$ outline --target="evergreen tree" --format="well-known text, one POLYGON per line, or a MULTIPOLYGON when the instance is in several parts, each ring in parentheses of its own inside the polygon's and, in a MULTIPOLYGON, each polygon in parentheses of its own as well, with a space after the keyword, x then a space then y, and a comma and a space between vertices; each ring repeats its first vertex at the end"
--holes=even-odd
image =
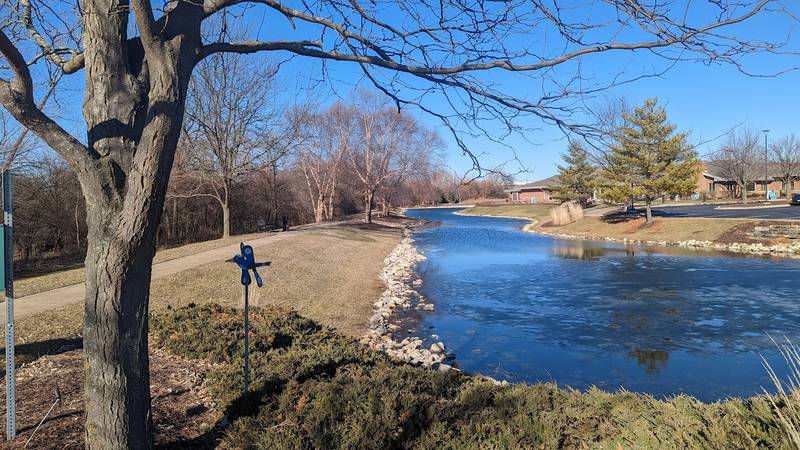
POLYGON ((562 153, 562 158, 566 164, 565 166, 558 165, 560 182, 557 191, 562 201, 576 200, 582 206, 586 206, 592 197, 595 186, 594 176, 595 174, 595 168, 589 163, 589 154, 581 144, 576 142, 570 142, 567 153, 562 153))
POLYGON ((603 193, 605 198, 621 202, 625 202, 634 198, 644 200, 646 207, 646 224, 653 224, 651 208, 652 201, 664 195, 687 195, 695 190, 698 161, 696 152, 687 144, 687 133, 675 133, 676 126, 668 123, 665 108, 657 106, 657 99, 647 99, 644 104, 626 117, 626 122, 630 124, 620 130, 618 141, 612 146, 609 158, 609 166, 606 171, 606 185, 603 193))

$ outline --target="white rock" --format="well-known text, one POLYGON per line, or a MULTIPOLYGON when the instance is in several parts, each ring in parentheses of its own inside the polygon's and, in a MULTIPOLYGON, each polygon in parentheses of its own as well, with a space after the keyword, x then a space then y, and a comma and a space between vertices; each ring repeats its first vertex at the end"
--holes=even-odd
POLYGON ((431 344, 430 349, 431 352, 437 354, 444 353, 445 351, 445 347, 443 343, 441 342, 436 342, 438 343, 431 344))

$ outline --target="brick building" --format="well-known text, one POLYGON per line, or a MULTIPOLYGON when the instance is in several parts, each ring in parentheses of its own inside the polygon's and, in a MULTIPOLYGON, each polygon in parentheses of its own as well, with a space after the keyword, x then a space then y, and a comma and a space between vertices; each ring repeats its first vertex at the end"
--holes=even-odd
POLYGON ((560 203, 556 190, 559 183, 559 178, 557 175, 537 181, 511 186, 504 191, 508 194, 508 201, 514 203, 529 203, 533 204, 540 203, 560 203))
MULTIPOLYGON (((706 161, 702 161, 698 176, 696 192, 705 198, 712 199, 720 198, 739 197, 739 188, 735 181, 729 179, 721 175, 722 171, 714 162, 706 161)), ((783 183, 775 178, 776 171, 774 166, 768 165, 766 169, 767 178, 765 183, 764 170, 764 165, 762 164, 756 168, 757 178, 747 186, 748 196, 759 197, 763 197, 766 190, 773 191, 779 198, 783 191, 783 183)), ((790 192, 800 188, 800 180, 792 181, 792 186, 788 187, 790 192)))

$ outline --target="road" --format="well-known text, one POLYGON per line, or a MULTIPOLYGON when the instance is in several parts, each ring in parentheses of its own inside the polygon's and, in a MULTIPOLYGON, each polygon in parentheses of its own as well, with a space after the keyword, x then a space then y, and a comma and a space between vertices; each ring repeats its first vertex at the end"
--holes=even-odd
POLYGON ((719 205, 693 205, 689 206, 681 206, 657 207, 653 208, 654 215, 662 217, 712 218, 729 218, 752 219, 777 220, 784 220, 793 219, 800 220, 800 206, 765 208, 737 209, 717 209, 719 205))

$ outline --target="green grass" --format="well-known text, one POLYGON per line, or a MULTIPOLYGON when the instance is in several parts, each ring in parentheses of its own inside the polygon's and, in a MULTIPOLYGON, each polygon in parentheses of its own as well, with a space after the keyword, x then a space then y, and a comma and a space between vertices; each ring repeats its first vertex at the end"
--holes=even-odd
POLYGON ((466 209, 460 213, 467 215, 481 215, 506 217, 529 218, 540 222, 549 220, 550 210, 555 206, 550 204, 504 204, 495 206, 478 206, 466 209))
POLYGON ((348 448, 371 449, 598 448, 603 449, 632 448, 790 448, 789 442, 772 408, 786 408, 781 398, 774 407, 766 396, 706 404, 690 397, 678 396, 664 401, 632 393, 607 393, 593 389, 584 393, 547 384, 498 386, 485 378, 453 371, 441 372, 391 362, 380 354, 364 349, 353 340, 292 312, 274 307, 253 310, 251 342, 252 391, 246 399, 241 396, 241 311, 216 305, 191 305, 159 314, 152 322, 153 345, 183 357, 209 359, 218 365, 206 380, 206 387, 218 400, 232 422, 222 438, 224 448, 327 449, 348 448))

